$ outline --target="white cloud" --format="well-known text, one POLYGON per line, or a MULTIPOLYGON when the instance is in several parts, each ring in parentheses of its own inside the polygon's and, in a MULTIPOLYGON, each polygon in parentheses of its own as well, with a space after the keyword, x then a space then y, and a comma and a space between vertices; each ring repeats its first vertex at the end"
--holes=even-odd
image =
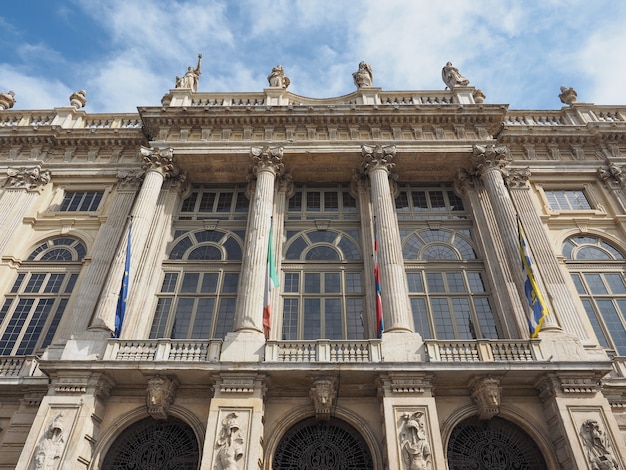
POLYGON ((38 76, 31 76, 15 68, 9 64, 0 64, 0 70, 2 70, 2 74, 0 78, 0 91, 14 91, 16 100, 15 109, 32 109, 36 110, 51 109, 57 107, 64 107, 69 106, 69 96, 76 90, 72 90, 58 80, 53 78, 38 76))

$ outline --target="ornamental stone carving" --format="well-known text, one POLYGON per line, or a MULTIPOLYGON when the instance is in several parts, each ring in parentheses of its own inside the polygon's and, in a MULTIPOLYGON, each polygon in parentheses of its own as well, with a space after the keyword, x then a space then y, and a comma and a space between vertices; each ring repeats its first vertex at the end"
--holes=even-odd
POLYGON ((227 415, 223 420, 219 436, 216 443, 217 452, 214 466, 214 470, 240 470, 238 463, 244 455, 244 439, 241 431, 241 427, 238 421, 238 415, 235 411, 227 415))
POLYGON ((277 175, 282 175, 285 171, 283 160, 283 147, 273 147, 266 146, 262 147, 252 147, 250 150, 250 156, 252 163, 250 167, 250 177, 255 178, 261 171, 269 169, 277 175))
POLYGON ((531 175, 531 170, 527 167, 526 168, 516 169, 511 169, 504 177, 507 186, 514 188, 522 188, 527 187, 527 183, 531 175))
POLYGON ((620 167, 613 162, 607 161, 607 167, 598 169, 598 173, 600 178, 606 183, 611 184, 618 184, 622 186, 626 185, 626 175, 624 172, 624 166, 620 167))
POLYGON ((432 454, 430 445, 427 439, 424 418, 424 413, 420 411, 410 413, 405 413, 402 418, 402 422, 399 437, 404 467, 407 470, 427 470, 431 468, 431 464, 432 454))
POLYGON ((81 91, 74 92, 69 98, 71 106, 78 110, 79 109, 85 106, 87 101, 86 98, 86 91, 84 90, 79 90, 81 91))
POLYGON ((155 419, 160 420, 164 420, 168 418, 168 412, 170 405, 174 402, 177 383, 172 379, 158 375, 157 375, 148 379, 146 402, 148 413, 155 419))
POLYGON ((461 75, 461 74, 457 68, 453 66, 451 62, 447 62, 447 63, 442 69, 442 79, 448 89, 452 90, 458 86, 465 86, 469 85, 470 80, 461 75))
POLYGON ((572 87, 568 88, 564 86, 560 86, 561 93, 558 95, 561 102, 570 106, 576 102, 577 97, 577 93, 572 87))
POLYGON ((478 415, 481 420, 489 419, 498 414, 499 412, 501 387, 500 389, 500 381, 497 379, 490 376, 476 379, 470 384, 471 396, 478 408, 478 415))
POLYGON ((275 67, 273 67, 271 73, 267 76, 270 87, 274 87, 286 89, 290 83, 290 79, 285 76, 283 68, 280 64, 275 67))
POLYGON ((66 442, 66 438, 64 426, 64 418, 63 413, 58 413, 49 424, 40 440, 35 452, 31 466, 31 469, 38 470, 55 470, 59 468, 62 456, 66 442))
POLYGON ((5 93, 0 93, 0 110, 5 109, 9 109, 13 107, 16 101, 14 92, 13 91, 9 91, 5 93))
POLYGON ((365 62, 361 60, 357 71, 353 73, 353 78, 354 82, 358 89, 365 87, 373 87, 373 75, 371 66, 365 62))
POLYGON ((392 145, 385 146, 375 145, 377 146, 362 145, 362 150, 361 171, 366 174, 372 171, 373 169, 382 167, 389 171, 396 167, 393 161, 396 154, 396 147, 392 145))
POLYGON ((5 183, 7 187, 11 188, 33 190, 38 190, 43 188, 46 184, 50 182, 51 176, 50 171, 46 170, 42 170, 40 166, 33 166, 35 167, 12 168, 7 169, 7 175, 8 177, 5 183))
POLYGON ((470 160, 471 165, 468 171, 470 175, 479 177, 487 171, 494 169, 500 170, 502 173, 506 167, 512 160, 509 154, 507 147, 490 144, 485 146, 481 145, 474 145, 472 150, 473 150, 470 160))
POLYGON ((582 425, 579 432, 588 462, 592 470, 611 470, 620 468, 618 463, 612 453, 609 440, 600 428, 598 422, 593 419, 588 419, 582 425))
POLYGON ((144 171, 158 171, 166 177, 171 178, 185 179, 185 175, 174 163, 173 148, 153 148, 141 147, 140 150, 144 163, 142 167, 144 171))
POLYGON ((319 377, 314 380, 312 388, 310 390, 310 396, 313 400, 313 404, 315 408, 316 418, 322 420, 329 420, 331 411, 334 404, 337 391, 337 381, 335 377, 319 377))
POLYGON ((181 77, 176 76, 176 81, 175 88, 180 88, 189 89, 193 92, 196 92, 198 87, 199 77, 201 74, 201 70, 202 54, 198 54, 198 61, 197 66, 195 69, 191 66, 189 66, 186 73, 181 77))

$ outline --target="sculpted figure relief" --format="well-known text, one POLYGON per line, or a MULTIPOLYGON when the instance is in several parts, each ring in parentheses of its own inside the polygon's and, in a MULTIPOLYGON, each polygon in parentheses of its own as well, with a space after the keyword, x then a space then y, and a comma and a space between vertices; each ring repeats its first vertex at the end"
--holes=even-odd
POLYGON ((175 88, 188 88, 195 92, 197 91, 199 77, 201 74, 200 67, 201 69, 202 54, 198 54, 198 63, 195 69, 191 66, 189 66, 187 72, 181 77, 176 76, 176 83, 175 88))
POLYGON ((588 419, 583 424, 579 432, 583 442, 588 461, 592 470, 615 470, 620 468, 617 461, 611 452, 609 441, 602 431, 597 421, 593 419, 588 419))
POLYGON ((470 80, 462 76, 457 68, 453 66, 451 62, 447 62, 447 63, 442 69, 442 78, 447 87, 452 90, 457 86, 467 86, 470 80))
POLYGON ((270 87, 279 87, 285 89, 289 86, 290 82, 289 78, 285 76, 283 68, 281 65, 277 65, 277 66, 273 68, 268 78, 267 76, 270 87))
POLYGON ((52 421, 49 425, 41 439, 39 444, 36 449, 32 468, 36 470, 58 470, 65 444, 65 438, 63 426, 63 414, 59 413, 52 421))
POLYGON ((237 419, 239 415, 234 412, 228 414, 222 422, 222 428, 216 444, 218 448, 214 470, 240 470, 237 462, 243 457, 244 445, 244 440, 241 434, 240 427, 237 419))
POLYGON ((403 417, 404 425, 400 435, 400 442, 403 460, 406 470, 428 470, 432 468, 431 459, 431 449, 426 437, 426 432, 423 418, 424 412, 417 411, 411 414, 406 413, 403 417))
POLYGON ((355 85, 359 88, 364 87, 369 87, 373 86, 373 74, 370 65, 363 61, 359 63, 359 67, 357 71, 353 73, 353 77, 355 85))

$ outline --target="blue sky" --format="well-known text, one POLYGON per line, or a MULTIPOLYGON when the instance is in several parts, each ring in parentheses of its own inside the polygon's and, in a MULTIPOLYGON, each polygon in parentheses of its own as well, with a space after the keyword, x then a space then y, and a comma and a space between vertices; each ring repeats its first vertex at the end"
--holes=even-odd
POLYGON ((384 0, 57 0, 24 0, 4 2, 0 14, 0 92, 14 91, 17 102, 14 109, 45 109, 68 106, 71 93, 81 89, 87 90, 87 112, 135 112, 138 106, 155 106, 191 64, 195 66, 199 51, 204 55, 198 91, 262 91, 272 67, 280 63, 291 80, 289 91, 308 97, 325 98, 344 95, 355 90, 351 75, 363 59, 373 67, 374 85, 387 90, 444 90, 440 69, 449 60, 487 96, 486 103, 509 104, 512 109, 559 109, 562 105, 558 98, 560 85, 576 88, 579 102, 626 105, 626 1, 618 0, 384 0))

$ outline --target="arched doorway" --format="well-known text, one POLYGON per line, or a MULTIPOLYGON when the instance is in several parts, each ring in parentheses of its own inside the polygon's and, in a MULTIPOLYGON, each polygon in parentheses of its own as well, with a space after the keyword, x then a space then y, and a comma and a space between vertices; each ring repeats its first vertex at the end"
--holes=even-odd
POLYGON ((140 470, 199 470, 200 456, 198 441, 192 428, 182 421, 171 416, 169 419, 161 421, 151 418, 147 418, 133 424, 123 431, 113 444, 107 453, 102 465, 102 470, 125 470, 129 469, 140 470))
POLYGON ((309 418, 298 423, 288 430, 279 443, 274 456, 272 470, 284 470, 296 468, 300 470, 373 470, 372 456, 364 439, 355 428, 343 421, 333 418, 328 421, 321 421, 314 418, 309 418))
POLYGON ((547 470, 547 465, 537 445, 525 431, 513 423, 498 417, 494 417, 488 420, 480 420, 475 415, 459 423, 452 432, 447 447, 448 470, 504 470, 508 469, 525 470, 547 470))

